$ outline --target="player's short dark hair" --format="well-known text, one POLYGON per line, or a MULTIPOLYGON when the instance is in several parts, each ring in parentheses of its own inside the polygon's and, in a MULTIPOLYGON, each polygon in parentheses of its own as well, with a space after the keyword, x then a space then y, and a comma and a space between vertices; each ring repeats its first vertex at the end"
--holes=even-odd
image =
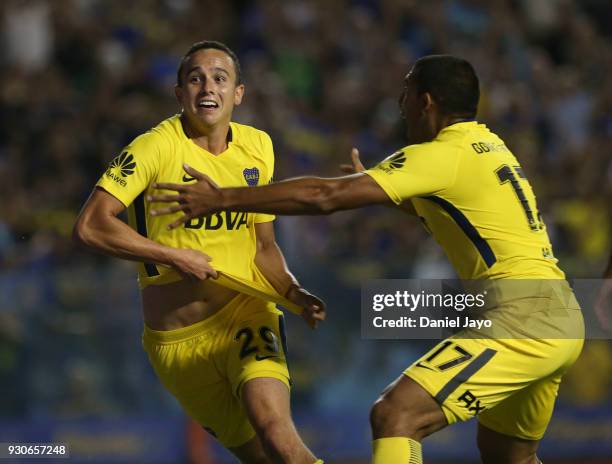
POLYGON ((242 84, 242 76, 240 63, 235 53, 226 45, 218 41, 205 40, 193 44, 181 60, 177 73, 177 86, 182 86, 182 74, 184 70, 184 67, 191 55, 200 50, 211 49, 219 50, 225 52, 232 60, 234 65, 236 76, 236 85, 242 84))
POLYGON ((476 117, 480 93, 479 88, 479 81, 474 69, 470 63, 463 59, 448 55, 430 55, 418 59, 413 67, 412 74, 419 95, 428 92, 439 106, 443 113, 449 115, 459 115, 469 117, 476 117))

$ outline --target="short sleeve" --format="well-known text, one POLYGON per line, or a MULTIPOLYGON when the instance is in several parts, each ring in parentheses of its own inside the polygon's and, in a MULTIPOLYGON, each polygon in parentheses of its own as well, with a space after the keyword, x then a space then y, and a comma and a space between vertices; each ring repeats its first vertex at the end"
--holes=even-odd
MULTIPOLYGON (((275 160, 272 141, 268 133, 262 132, 262 143, 263 155, 266 165, 266 176, 262 180, 262 185, 270 184, 273 180, 275 160)), ((261 213, 257 213, 254 219, 255 223, 269 222, 275 220, 275 215, 261 213)))
POLYGON ((458 154, 450 152, 434 142, 406 147, 388 157, 373 168, 365 171, 367 175, 371 176, 387 194, 394 203, 399 204, 408 198, 437 194, 443 191, 454 183, 458 164, 458 154))
POLYGON ((138 137, 122 150, 120 154, 112 160, 109 166, 96 185, 107 191, 123 203, 126 207, 154 181, 159 171, 161 146, 161 136, 153 132, 148 132, 138 137))

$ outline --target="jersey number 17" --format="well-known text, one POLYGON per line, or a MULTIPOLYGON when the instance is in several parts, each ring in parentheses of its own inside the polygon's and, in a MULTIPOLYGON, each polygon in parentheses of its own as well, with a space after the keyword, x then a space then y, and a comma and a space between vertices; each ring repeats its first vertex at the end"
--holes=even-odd
POLYGON ((544 229, 544 225, 535 203, 533 211, 530 206, 529 202, 521 185, 521 179, 525 185, 530 186, 520 166, 515 166, 511 167, 507 165, 503 165, 494 172, 502 185, 509 182, 514 191, 519 202, 526 216, 530 229, 535 232, 539 231, 544 229))

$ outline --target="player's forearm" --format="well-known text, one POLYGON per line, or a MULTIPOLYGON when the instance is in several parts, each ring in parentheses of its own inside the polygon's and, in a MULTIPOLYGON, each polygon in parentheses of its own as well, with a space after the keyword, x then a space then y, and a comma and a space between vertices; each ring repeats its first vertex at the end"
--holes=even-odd
POLYGON ((74 227, 73 234, 74 241, 86 247, 104 254, 128 260, 165 265, 171 265, 171 255, 172 249, 155 242, 140 235, 117 217, 110 215, 103 218, 95 218, 84 216, 79 217, 74 227))
POLYGON ((300 285, 294 275, 288 269, 286 262, 282 253, 276 242, 264 246, 258 245, 257 252, 255 258, 255 263, 261 272, 281 296, 285 296, 291 285, 300 285))
POLYGON ((340 208, 339 197, 335 194, 338 184, 337 179, 328 179, 313 177, 303 177, 254 188, 246 187, 221 189, 221 209, 237 211, 248 211, 275 214, 305 215, 328 214, 340 208))

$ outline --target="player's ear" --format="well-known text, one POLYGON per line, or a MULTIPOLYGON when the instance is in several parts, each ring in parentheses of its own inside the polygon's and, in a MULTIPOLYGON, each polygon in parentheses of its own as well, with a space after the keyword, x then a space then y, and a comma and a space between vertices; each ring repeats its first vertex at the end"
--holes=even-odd
POLYGON ((424 113, 430 112, 435 103, 430 93, 428 92, 424 92, 421 96, 420 101, 421 99, 421 103, 422 111, 424 113))
POLYGON ((182 87, 177 84, 174 88, 175 96, 180 105, 182 101, 183 91, 182 87))
POLYGON ((239 84, 241 85, 236 86, 234 96, 234 105, 237 106, 241 104, 242 99, 244 95, 245 88, 243 84, 239 84))

